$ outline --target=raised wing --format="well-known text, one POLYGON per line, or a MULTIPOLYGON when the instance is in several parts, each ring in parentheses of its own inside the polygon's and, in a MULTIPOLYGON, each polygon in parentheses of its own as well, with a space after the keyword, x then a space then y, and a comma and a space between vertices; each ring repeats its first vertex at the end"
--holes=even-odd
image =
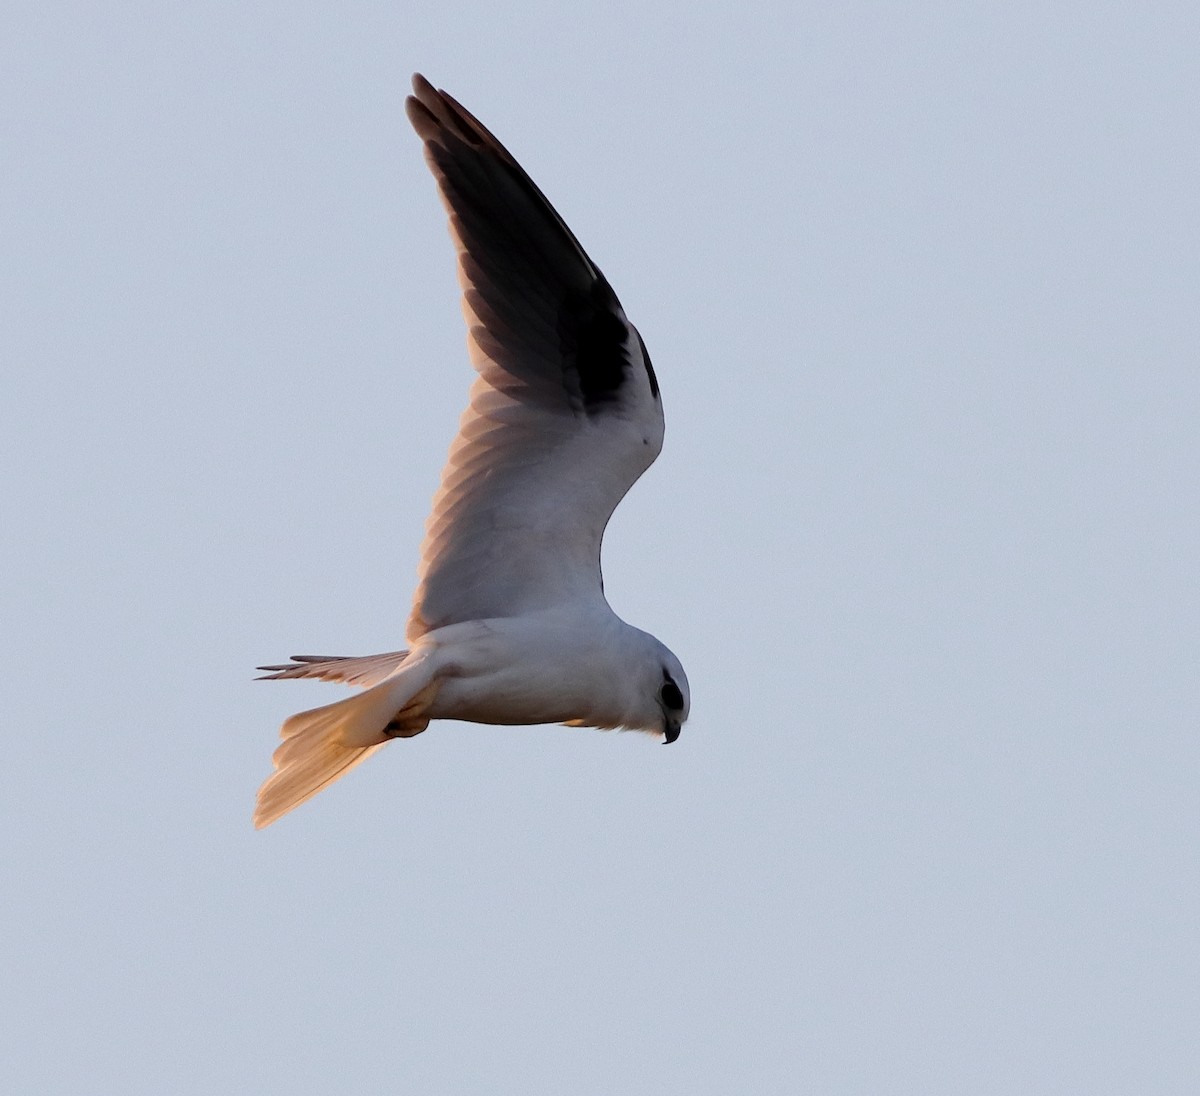
POLYGON ((643 343, 606 280, 545 197, 510 154, 469 112, 418 75, 406 106, 450 216, 451 235, 456 247, 471 361, 478 373, 428 521, 421 557, 420 584, 407 630, 410 643, 431 629, 459 621, 518 615, 576 601, 603 600, 599 558, 602 533, 617 504, 662 448, 663 418, 657 382, 643 343))

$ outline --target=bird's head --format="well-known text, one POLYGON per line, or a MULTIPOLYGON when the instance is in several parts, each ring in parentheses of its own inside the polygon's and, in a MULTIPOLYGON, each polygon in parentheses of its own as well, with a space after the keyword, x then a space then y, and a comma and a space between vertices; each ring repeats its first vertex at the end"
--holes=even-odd
POLYGON ((656 641, 657 648, 654 669, 649 682, 658 712, 656 730, 661 730, 665 737, 665 744, 673 743, 679 736, 680 731, 690 712, 690 690, 686 674, 679 660, 669 649, 656 641))

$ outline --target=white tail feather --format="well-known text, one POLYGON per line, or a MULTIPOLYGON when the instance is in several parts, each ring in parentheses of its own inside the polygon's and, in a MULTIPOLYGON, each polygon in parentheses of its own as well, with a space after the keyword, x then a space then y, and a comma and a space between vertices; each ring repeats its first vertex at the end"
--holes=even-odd
POLYGON ((254 818, 256 829, 265 827, 308 800, 379 749, 398 733, 416 734, 429 721, 423 716, 436 692, 431 670, 423 658, 409 661, 388 678, 360 694, 339 702, 292 715, 281 727, 282 742, 272 755, 276 771, 260 787, 254 818), (402 713, 404 725, 389 730, 389 725, 402 713))

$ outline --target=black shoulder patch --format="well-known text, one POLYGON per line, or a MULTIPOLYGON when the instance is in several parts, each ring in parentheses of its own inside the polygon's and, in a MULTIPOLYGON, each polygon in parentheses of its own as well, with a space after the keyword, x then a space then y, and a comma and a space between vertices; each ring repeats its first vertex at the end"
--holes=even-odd
POLYGON ((617 315, 619 304, 608 282, 600 277, 584 292, 569 293, 562 302, 559 312, 559 341, 566 369, 574 373, 584 410, 591 416, 617 399, 631 363, 626 347, 628 327, 617 315))

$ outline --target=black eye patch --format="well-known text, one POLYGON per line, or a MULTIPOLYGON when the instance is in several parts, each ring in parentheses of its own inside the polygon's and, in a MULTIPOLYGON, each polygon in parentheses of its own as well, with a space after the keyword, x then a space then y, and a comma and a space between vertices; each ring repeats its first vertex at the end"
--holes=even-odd
POLYGON ((676 683, 668 677, 660 692, 660 696, 664 704, 669 710, 682 711, 684 704, 684 700, 681 691, 676 683))

